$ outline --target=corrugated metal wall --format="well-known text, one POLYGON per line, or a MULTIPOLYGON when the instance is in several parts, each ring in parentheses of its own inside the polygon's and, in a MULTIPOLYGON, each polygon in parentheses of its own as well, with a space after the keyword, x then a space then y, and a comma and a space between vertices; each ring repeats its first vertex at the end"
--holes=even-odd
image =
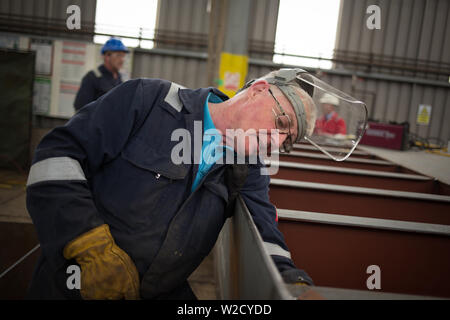
POLYGON ((168 48, 187 49, 197 51, 207 51, 208 41, 209 19, 207 11, 208 0, 160 0, 158 3, 158 10, 155 35, 156 43, 155 47, 162 48, 168 48))
MULTIPOLYGON (((96 10, 96 0, 0 0, 0 15, 5 19, 9 20, 11 28, 18 23, 20 27, 24 28, 29 22, 34 23, 35 29, 32 34, 46 35, 45 28, 51 28, 56 31, 60 28, 61 36, 67 38, 76 38, 91 41, 92 35, 87 34, 94 31, 94 26, 96 10), (66 25, 66 19, 68 18, 67 9, 71 5, 77 5, 80 7, 81 25, 81 32, 76 31, 68 32, 66 25)), ((10 32, 17 32, 14 29, 10 32)), ((50 35, 54 36, 55 32, 50 35)))
MULTIPOLYGON (((133 69, 132 78, 158 78, 170 80, 190 88, 197 88, 207 86, 207 57, 206 53, 202 53, 192 54, 188 52, 184 52, 173 50, 144 50, 136 49, 134 52, 133 69)), ((281 66, 276 67, 262 66, 256 63, 253 63, 251 58, 247 75, 247 79, 252 79, 265 74, 281 66)))
MULTIPOLYGON (((340 29, 337 34, 336 49, 362 53, 379 54, 387 56, 394 56, 405 59, 414 59, 446 63, 450 63, 450 42, 449 38, 450 26, 450 1, 444 0, 342 0, 341 6, 340 29), (378 5, 381 10, 381 30, 369 30, 366 26, 366 22, 369 15, 365 11, 369 5, 378 5)), ((404 76, 428 77, 425 73, 404 72, 404 76)), ((440 80, 448 81, 448 77, 434 77, 440 80)))
POLYGON ((197 54, 198 57, 193 56, 187 57, 183 52, 174 50, 173 51, 165 50, 142 50, 136 49, 134 52, 132 78, 159 78, 169 80, 190 88, 195 88, 204 87, 207 82, 207 54, 197 54))
MULTIPOLYGON (((446 0, 343 0, 341 4, 341 13, 336 43, 336 49, 369 54, 400 58, 398 61, 408 61, 417 66, 435 66, 442 71, 450 62, 450 2, 446 0), (369 30, 366 26, 366 21, 369 16, 366 12, 367 6, 375 4, 381 8, 381 30, 369 30)), ((431 138, 436 137, 446 141, 450 139, 450 88, 444 86, 449 80, 449 75, 425 72, 401 70, 397 72, 383 68, 371 67, 371 72, 386 73, 395 73, 400 76, 424 79, 432 79, 443 82, 443 86, 424 85, 389 81, 361 80, 354 82, 354 90, 367 99, 370 116, 374 119, 383 121, 410 122, 410 131, 424 138, 431 138), (433 106, 429 125, 417 125, 416 120, 419 104, 427 104, 433 106)), ((345 89, 352 89, 352 80, 334 76, 330 79, 336 86, 345 89)), ((345 69, 360 70, 367 70, 367 66, 350 66, 346 64, 345 69)))
MULTIPOLYGON (((208 0, 165 0, 159 1, 157 22, 156 25, 156 30, 157 48, 188 48, 189 50, 206 51, 201 49, 207 49, 209 28, 208 0)), ((251 57, 259 58, 272 59, 275 37, 279 3, 279 0, 252 0, 251 2, 253 15, 251 15, 249 23, 249 53, 251 57)))
MULTIPOLYGON (((134 56, 132 77, 147 77, 168 79, 192 88, 207 86, 207 54, 202 54, 207 52, 209 24, 209 18, 207 10, 208 0, 165 0, 159 2, 159 9, 157 21, 157 34, 156 39, 164 40, 157 45, 157 50, 150 51, 137 49, 134 56)), ((253 0, 252 7, 254 14, 250 17, 251 21, 249 33, 249 56, 255 58, 272 60, 279 3, 279 0, 253 0)), ((253 74, 251 67, 248 75, 253 74)))
POLYGON ((91 23, 95 22, 96 0, 0 0, 0 13, 15 15, 22 15, 47 18, 52 19, 66 19, 68 15, 66 12, 67 7, 71 5, 78 5, 81 10, 81 16, 82 22, 91 23))
POLYGON ((255 13, 250 17, 249 26, 249 56, 252 58, 265 59, 272 60, 275 40, 277 22, 278 20, 279 0, 253 0, 253 6, 252 11, 255 13))
POLYGON ((174 32, 189 32, 207 35, 209 27, 209 21, 207 11, 208 0, 163 0, 158 3, 157 29, 173 31, 174 32))

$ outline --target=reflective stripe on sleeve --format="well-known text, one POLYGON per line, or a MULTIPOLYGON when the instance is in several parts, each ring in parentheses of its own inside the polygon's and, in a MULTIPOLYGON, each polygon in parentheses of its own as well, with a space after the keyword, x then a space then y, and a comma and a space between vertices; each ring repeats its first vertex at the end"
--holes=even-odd
POLYGON ((183 107, 183 105, 178 95, 179 89, 184 89, 184 87, 172 82, 169 90, 164 100, 166 102, 172 106, 177 112, 181 111, 183 107))
POLYGON ((268 242, 264 242, 264 245, 270 256, 271 255, 276 255, 285 257, 289 259, 291 259, 291 255, 290 252, 284 249, 278 245, 273 243, 268 242))
POLYGON ((86 180, 84 173, 78 161, 68 157, 55 157, 42 160, 32 165, 28 177, 27 186, 40 182, 47 181, 72 180, 86 180))

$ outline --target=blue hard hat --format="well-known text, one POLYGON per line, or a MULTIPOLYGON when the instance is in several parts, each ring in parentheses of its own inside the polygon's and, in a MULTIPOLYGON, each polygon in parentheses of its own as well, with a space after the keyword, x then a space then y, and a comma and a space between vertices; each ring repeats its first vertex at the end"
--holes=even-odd
POLYGON ((110 38, 103 46, 101 50, 101 54, 103 54, 108 51, 114 51, 129 52, 128 48, 122 43, 122 41, 116 38, 110 38))

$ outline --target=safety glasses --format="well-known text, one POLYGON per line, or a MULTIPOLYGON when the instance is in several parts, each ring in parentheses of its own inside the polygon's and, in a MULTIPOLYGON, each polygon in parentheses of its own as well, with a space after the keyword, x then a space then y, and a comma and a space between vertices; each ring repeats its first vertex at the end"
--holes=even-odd
POLYGON ((282 145, 279 152, 286 153, 291 151, 293 147, 293 143, 294 139, 292 138, 291 129, 291 120, 289 116, 285 112, 283 108, 270 89, 269 88, 269 92, 275 101, 278 107, 281 114, 277 114, 272 107, 272 111, 275 117, 275 125, 279 132, 283 134, 288 134, 282 145))

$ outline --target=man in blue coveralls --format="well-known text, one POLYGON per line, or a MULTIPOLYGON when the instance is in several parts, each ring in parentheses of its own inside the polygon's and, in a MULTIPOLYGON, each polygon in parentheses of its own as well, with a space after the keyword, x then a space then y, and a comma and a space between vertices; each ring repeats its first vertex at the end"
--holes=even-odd
MULTIPOLYGON (((127 81, 80 110, 66 125, 56 128, 43 138, 36 150, 27 184, 27 206, 36 228, 42 249, 42 253, 35 270, 29 292, 29 298, 69 299, 73 298, 96 299, 195 299, 186 279, 210 252, 227 217, 225 208, 229 200, 229 192, 224 176, 230 165, 218 160, 224 156, 227 149, 235 151, 233 138, 226 135, 227 130, 238 130, 276 133, 278 139, 267 138, 267 146, 289 152, 294 142, 300 141, 305 134, 313 132, 315 120, 315 106, 306 87, 297 84, 297 69, 285 69, 265 76, 250 83, 231 99, 215 88, 187 89, 168 81, 156 79, 142 79, 127 81), (71 265, 79 265, 81 269, 81 290, 68 290, 66 269, 71 265), (173 150, 179 143, 173 133, 182 129, 193 137, 184 141, 183 158, 190 160, 180 163, 174 161, 173 150), (194 152, 194 127, 202 122, 203 142, 200 156, 194 152), (216 139, 208 138, 205 133, 212 130, 216 139)), ((282 235, 278 229, 276 209, 269 200, 269 176, 262 174, 262 163, 247 164, 248 170, 239 193, 249 210, 268 251, 285 281, 291 283, 312 284, 311 277, 294 265, 282 235)), ((259 148, 246 140, 242 153, 247 157, 259 148)))
POLYGON ((129 51, 127 47, 120 40, 115 38, 110 38, 103 46, 101 50, 104 63, 95 69, 88 72, 83 78, 74 102, 74 108, 77 111, 90 102, 95 100, 116 86, 122 83, 122 79, 119 71, 122 67, 125 60, 125 56, 129 51))

